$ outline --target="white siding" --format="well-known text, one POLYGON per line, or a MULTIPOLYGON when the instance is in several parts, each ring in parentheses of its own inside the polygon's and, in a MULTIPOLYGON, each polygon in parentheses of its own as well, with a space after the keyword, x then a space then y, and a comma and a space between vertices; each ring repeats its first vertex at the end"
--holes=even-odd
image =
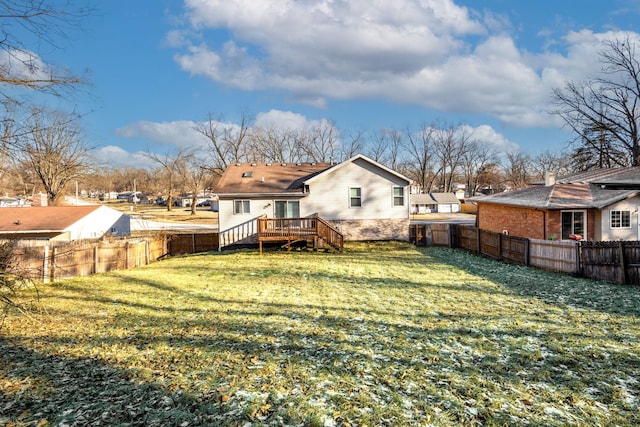
POLYGON ((274 209, 273 200, 269 199, 250 199, 247 194, 247 197, 240 197, 233 199, 221 199, 218 201, 219 225, 219 230, 223 232, 234 228, 241 227, 246 223, 254 221, 258 218, 267 215, 267 217, 273 217, 273 211, 274 209), (234 200, 250 200, 250 214, 234 214, 234 200))
POLYGON ((639 233, 638 226, 638 210, 640 206, 640 197, 634 197, 634 198, 621 201, 602 210, 600 218, 600 226, 601 236, 598 235, 598 227, 595 228, 595 240, 609 241, 626 240, 638 240, 639 233), (625 211, 630 211, 631 228, 611 228, 610 220, 611 216, 610 212, 614 210, 625 211))
POLYGON ((358 161, 347 164, 324 175, 310 184, 309 195, 301 201, 301 216, 308 216, 315 213, 324 218, 330 220, 378 219, 404 219, 409 217, 409 202, 408 198, 409 190, 408 184, 403 180, 376 167, 365 161, 358 161), (362 207, 349 208, 349 189, 353 187, 360 187, 362 191, 362 207), (405 201, 404 206, 393 207, 393 186, 403 186, 405 201))
POLYGON ((111 232, 112 227, 118 228, 118 235, 130 235, 130 222, 128 216, 117 210, 104 206, 97 209, 75 223, 66 229, 70 234, 70 240, 91 239, 100 238, 106 234, 111 232))

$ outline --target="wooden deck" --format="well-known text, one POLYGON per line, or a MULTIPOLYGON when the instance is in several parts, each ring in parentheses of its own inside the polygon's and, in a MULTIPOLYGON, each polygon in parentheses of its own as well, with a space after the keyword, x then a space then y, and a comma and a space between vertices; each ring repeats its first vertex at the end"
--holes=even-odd
POLYGON ((342 250, 344 242, 343 235, 325 220, 319 217, 312 217, 308 218, 258 218, 258 239, 260 251, 262 254, 263 242, 286 242, 289 250, 293 242, 300 241, 313 242, 313 246, 316 250, 321 246, 328 246, 336 250, 342 250))

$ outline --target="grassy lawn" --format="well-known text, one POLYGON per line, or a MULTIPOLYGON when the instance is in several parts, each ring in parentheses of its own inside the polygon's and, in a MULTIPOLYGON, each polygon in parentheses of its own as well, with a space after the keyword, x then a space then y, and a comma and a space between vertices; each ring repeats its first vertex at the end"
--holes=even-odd
POLYGON ((0 329, 0 425, 90 425, 353 426, 423 426, 476 425, 491 426, 640 425, 640 288, 611 285, 507 265, 445 248, 418 249, 406 244, 349 244, 343 253, 333 254, 244 251, 173 258, 138 269, 88 277, 40 287, 40 311, 33 320, 11 312, 0 329))

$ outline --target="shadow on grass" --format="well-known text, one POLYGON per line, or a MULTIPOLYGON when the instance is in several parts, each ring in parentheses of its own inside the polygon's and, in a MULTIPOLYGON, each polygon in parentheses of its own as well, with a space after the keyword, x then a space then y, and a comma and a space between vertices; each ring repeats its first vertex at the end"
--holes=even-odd
MULTIPOLYGON (((361 298, 341 307, 304 298, 298 303, 257 297, 237 298, 218 293, 207 294, 190 287, 173 286, 158 278, 141 279, 115 273, 133 289, 147 289, 158 298, 154 304, 136 301, 134 296, 77 292, 92 307, 117 305, 131 310, 115 314, 108 325, 74 344, 54 332, 34 343, 43 353, 0 339, 0 380, 12 379, 16 387, 0 389, 0 405, 16 421, 26 413, 36 423, 39 417, 70 425, 84 416, 123 425, 180 425, 183 421, 195 425, 241 425, 265 417, 265 424, 322 425, 307 414, 336 414, 336 425, 416 425, 428 423, 439 425, 521 425, 607 424, 632 425, 639 423, 637 407, 625 401, 625 389, 615 386, 613 378, 634 378, 638 367, 637 343, 622 343, 628 336, 593 331, 584 326, 570 331, 555 318, 516 312, 517 319, 506 319, 491 312, 451 311, 426 307, 414 313, 403 312, 402 307, 380 306, 361 298), (207 391, 226 387, 229 399, 226 405, 206 401, 207 391), (98 354, 101 360, 63 356, 66 347, 68 354, 98 354), (544 411, 559 406, 566 412, 562 419, 544 411), (595 345, 582 345, 596 336, 595 345), (187 391, 181 394, 170 391, 180 388, 187 391)), ((391 288, 411 299, 418 293, 468 291, 538 298, 561 308, 573 301, 579 308, 581 299, 556 282, 545 284, 549 276, 446 250, 429 250, 424 252, 438 261, 433 268, 457 268, 501 285, 487 289, 481 281, 463 286, 378 277, 355 278, 332 272, 306 273, 313 283, 341 283, 344 293, 391 288)), ((417 251, 391 255, 406 267, 426 260, 423 253, 417 251)), ((286 274, 278 266, 258 265, 251 271, 263 278, 277 278, 286 274)), ((361 264, 375 261, 359 258, 367 253, 337 255, 361 264)), ((247 274, 246 269, 229 266, 226 275, 247 274)), ((601 304, 599 310, 620 309, 619 303, 601 304)), ((179 272, 195 269, 174 264, 170 268, 179 272)), ((637 395, 637 386, 630 382, 631 393, 637 395)), ((27 334, 15 342, 30 342, 27 334)), ((303 274, 296 270, 293 279, 303 274)))
POLYGON ((549 304, 561 307, 570 306, 590 310, 595 310, 607 313, 640 317, 640 286, 628 286, 590 280, 561 273, 550 272, 530 267, 513 265, 473 254, 459 249, 437 248, 421 248, 421 252, 435 258, 440 262, 503 286, 514 294, 520 296, 537 298, 549 304))
POLYGON ((123 425, 132 426, 154 426, 179 425, 185 422, 206 424, 208 414, 216 413, 215 405, 195 401, 186 393, 175 393, 153 383, 140 383, 131 378, 127 372, 96 360, 85 358, 72 358, 61 355, 41 353, 35 350, 18 345, 7 339, 0 338, 0 409, 0 424, 20 426, 34 425, 101 426, 123 425))

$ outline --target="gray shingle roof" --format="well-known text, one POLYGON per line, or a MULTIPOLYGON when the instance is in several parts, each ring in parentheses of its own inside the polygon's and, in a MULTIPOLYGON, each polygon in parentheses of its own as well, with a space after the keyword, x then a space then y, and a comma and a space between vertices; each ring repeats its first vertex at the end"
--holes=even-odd
POLYGON ((561 183, 550 186, 536 186, 516 191, 475 198, 476 203, 487 203, 547 209, 585 209, 592 208, 601 209, 614 203, 640 194, 640 190, 612 190, 604 188, 600 185, 579 182, 570 184, 561 183))
MULTIPOLYGON (((620 168, 607 168, 590 170, 556 178, 556 183, 570 184, 573 183, 589 183, 601 185, 619 186, 640 188, 640 167, 624 167, 620 168)), ((532 184, 539 185, 544 185, 544 181, 537 181, 532 184)))

